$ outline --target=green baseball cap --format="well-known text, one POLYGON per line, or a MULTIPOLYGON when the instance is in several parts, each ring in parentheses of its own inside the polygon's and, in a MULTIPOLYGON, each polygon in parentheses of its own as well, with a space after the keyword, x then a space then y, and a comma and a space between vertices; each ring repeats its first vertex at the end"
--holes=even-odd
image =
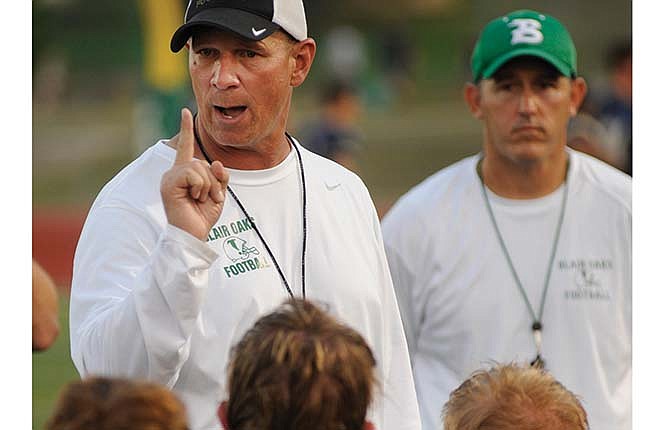
POLYGON ((575 46, 567 29, 557 20, 551 16, 530 10, 518 10, 490 21, 483 29, 475 46, 471 60, 471 66, 474 82, 490 78, 501 66, 511 59, 521 56, 532 56, 540 58, 553 65, 561 74, 574 78, 577 74, 577 62, 575 46))

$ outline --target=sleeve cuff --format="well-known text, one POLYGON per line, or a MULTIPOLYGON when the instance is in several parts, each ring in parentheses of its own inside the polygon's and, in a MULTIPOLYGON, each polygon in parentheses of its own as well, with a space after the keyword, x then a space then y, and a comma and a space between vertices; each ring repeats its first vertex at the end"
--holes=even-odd
POLYGON ((208 264, 212 264, 219 256, 219 254, 203 241, 199 239, 187 232, 177 227, 167 223, 167 226, 163 234, 164 236, 164 240, 179 243, 183 248, 183 250, 191 254, 195 257, 203 260, 208 264))

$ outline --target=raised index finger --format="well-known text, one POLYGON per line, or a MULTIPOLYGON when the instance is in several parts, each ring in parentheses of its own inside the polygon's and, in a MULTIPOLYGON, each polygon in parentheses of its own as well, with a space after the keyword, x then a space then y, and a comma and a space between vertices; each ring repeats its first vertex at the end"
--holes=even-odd
POLYGON ((179 135, 177 142, 177 152, 174 164, 182 164, 190 162, 194 156, 194 131, 193 129, 194 123, 192 115, 188 108, 183 108, 181 111, 181 123, 179 135))

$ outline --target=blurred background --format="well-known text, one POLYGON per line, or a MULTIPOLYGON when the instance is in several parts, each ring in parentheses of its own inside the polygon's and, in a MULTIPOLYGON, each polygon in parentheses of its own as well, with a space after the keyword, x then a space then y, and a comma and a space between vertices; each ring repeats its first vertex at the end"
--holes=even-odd
MULTIPOLYGON (((394 0, 342 1, 305 0, 309 32, 318 44, 316 60, 306 84, 295 91, 289 131, 304 144, 356 171, 368 186, 381 216, 405 192, 429 175, 463 157, 478 152, 481 143, 480 124, 470 116, 462 100, 462 84, 470 78, 469 57, 479 29, 489 20, 515 9, 530 8, 553 15, 567 25, 578 49, 578 71, 588 81, 590 93, 583 114, 569 126, 573 147, 591 153, 630 173, 631 61, 631 2, 626 0, 500 1, 478 0, 394 0)), ((74 249, 87 211, 100 188, 133 158, 160 139, 172 136, 178 130, 180 106, 193 107, 185 53, 171 54, 168 39, 183 19, 186 0, 33 0, 33 258, 48 271, 59 287, 61 334, 50 350, 33 354, 33 428, 41 428, 50 413, 58 390, 68 381, 78 377, 70 360, 67 321, 67 302, 74 249)))

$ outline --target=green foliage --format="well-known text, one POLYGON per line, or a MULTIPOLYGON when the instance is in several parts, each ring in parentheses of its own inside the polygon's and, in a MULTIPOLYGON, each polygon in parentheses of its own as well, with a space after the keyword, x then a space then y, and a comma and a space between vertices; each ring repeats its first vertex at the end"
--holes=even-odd
POLYGON ((54 5, 50 2, 36 0, 33 5, 33 50, 34 70, 39 67, 41 58, 45 55, 61 55, 65 57, 75 80, 90 75, 93 71, 98 77, 107 70, 111 76, 114 69, 125 68, 135 69, 138 73, 141 60, 141 38, 138 7, 135 0, 101 0, 91 1, 75 0, 54 5))

